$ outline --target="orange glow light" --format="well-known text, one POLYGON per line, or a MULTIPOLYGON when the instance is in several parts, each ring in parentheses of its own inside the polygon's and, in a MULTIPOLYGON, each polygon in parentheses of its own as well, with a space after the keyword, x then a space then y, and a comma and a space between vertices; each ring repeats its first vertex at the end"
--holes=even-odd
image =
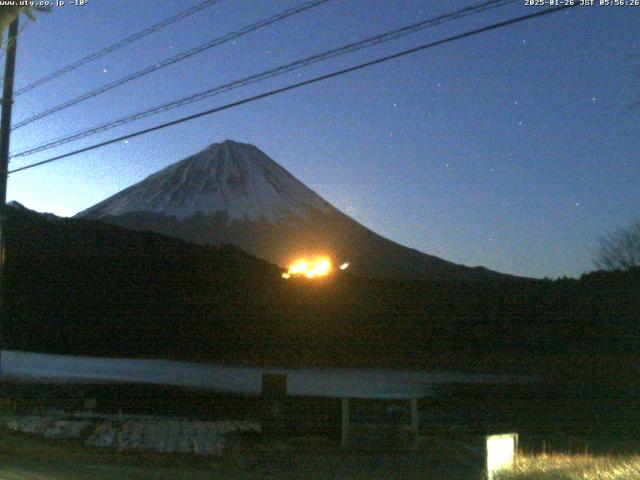
POLYGON ((293 277, 299 277, 303 276, 310 279, 327 276, 332 270, 332 264, 329 258, 325 257, 319 257, 312 260, 303 259, 298 259, 291 264, 287 272, 282 274, 283 278, 287 279, 293 277))

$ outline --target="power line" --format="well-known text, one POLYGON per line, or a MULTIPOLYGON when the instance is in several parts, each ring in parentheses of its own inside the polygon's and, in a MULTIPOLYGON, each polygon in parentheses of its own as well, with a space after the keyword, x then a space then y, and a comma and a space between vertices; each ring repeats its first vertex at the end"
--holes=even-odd
POLYGON ((53 162, 112 144, 206 116, 289 91, 336 77, 402 57, 431 48, 458 40, 526 21, 573 7, 578 4, 566 5, 547 9, 534 13, 514 18, 487 26, 416 47, 340 70, 253 96, 218 107, 181 118, 99 143, 70 152, 45 160, 37 162, 9 171, 8 173, 15 173, 53 162))
POLYGON ((147 28, 83 58, 56 71, 16 91, 15 96, 20 95, 70 72, 80 67, 123 47, 185 18, 223 1, 224 0, 206 0, 192 7, 147 28))
POLYGON ((24 157, 99 133, 163 112, 192 103, 241 87, 281 75, 315 63, 347 54, 404 36, 431 27, 466 16, 479 13, 489 9, 499 7, 514 2, 518 0, 491 0, 484 3, 445 14, 374 36, 286 64, 272 69, 221 85, 127 116, 59 138, 21 152, 11 155, 11 158, 24 157))
POLYGON ((186 59, 212 48, 233 40, 254 31, 315 7, 332 0, 311 0, 298 6, 294 7, 235 31, 193 48, 148 67, 114 81, 63 103, 57 105, 21 121, 11 127, 15 130, 31 123, 106 92, 114 88, 186 59))

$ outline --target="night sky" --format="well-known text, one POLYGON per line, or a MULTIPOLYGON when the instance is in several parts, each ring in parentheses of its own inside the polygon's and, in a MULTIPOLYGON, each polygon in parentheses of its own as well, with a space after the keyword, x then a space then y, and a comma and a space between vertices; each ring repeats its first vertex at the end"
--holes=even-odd
MULTIPOLYGON (((534 277, 576 276, 593 269, 591 257, 597 236, 640 217, 640 108, 628 108, 640 99, 640 7, 595 7, 579 7, 435 48, 377 66, 11 176, 7 195, 32 209, 70 216, 212 143, 231 139, 256 145, 329 202, 373 230, 400 243, 457 263, 534 277)), ((335 0, 144 77, 16 131, 12 138, 12 152, 316 53, 475 3, 468 1, 335 0)), ((68 4, 27 23, 19 38, 15 89, 197 3, 201 0, 90 0, 84 8, 68 4)), ((302 2, 298 0, 227 0, 15 99, 14 122, 187 49, 302 2)), ((11 162, 13 168, 264 91, 541 8, 525 6, 523 2, 445 24, 397 40, 152 117, 63 147, 11 162)))

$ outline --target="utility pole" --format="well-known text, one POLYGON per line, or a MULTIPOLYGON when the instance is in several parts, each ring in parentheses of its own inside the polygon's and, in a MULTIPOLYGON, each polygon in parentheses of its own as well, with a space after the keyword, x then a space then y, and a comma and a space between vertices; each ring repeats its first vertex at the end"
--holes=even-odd
MULTIPOLYGON (((0 329, 4 326, 5 300, 3 295, 4 283, 4 275, 6 252, 6 234, 5 230, 6 220, 6 202, 9 156, 9 150, 13 96, 13 89, 19 18, 19 14, 10 25, 7 46, 2 104, 2 110, 0 122, 0 329)), ((0 350, 3 343, 2 332, 0 331, 0 350)))

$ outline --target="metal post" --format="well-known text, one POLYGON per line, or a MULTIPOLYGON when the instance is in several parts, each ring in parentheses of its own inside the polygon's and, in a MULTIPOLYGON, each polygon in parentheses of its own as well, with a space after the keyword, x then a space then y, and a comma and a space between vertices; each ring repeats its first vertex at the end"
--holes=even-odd
POLYGON ((418 450, 419 431, 418 408, 417 398, 412 398, 410 401, 411 415, 411 419, 412 443, 412 450, 418 450))
MULTIPOLYGON (((7 46, 2 104, 2 112, 0 122, 0 319, 4 311, 5 305, 3 293, 5 260, 6 256, 6 234, 5 230, 6 220, 6 201, 9 157, 9 149, 11 125, 11 119, 13 99, 13 88, 15 69, 19 16, 19 14, 10 25, 7 46)), ((2 344, 1 329, 3 325, 0 324, 0 353, 2 344)))
POLYGON ((264 413, 262 421, 263 431, 274 433, 283 433, 288 425, 285 416, 285 401, 287 394, 287 374, 266 373, 262 373, 262 393, 264 413))
POLYGON ((349 428, 350 417, 349 419, 349 398, 341 398, 342 416, 342 426, 341 430, 342 434, 341 443, 341 447, 345 449, 348 444, 349 428))

